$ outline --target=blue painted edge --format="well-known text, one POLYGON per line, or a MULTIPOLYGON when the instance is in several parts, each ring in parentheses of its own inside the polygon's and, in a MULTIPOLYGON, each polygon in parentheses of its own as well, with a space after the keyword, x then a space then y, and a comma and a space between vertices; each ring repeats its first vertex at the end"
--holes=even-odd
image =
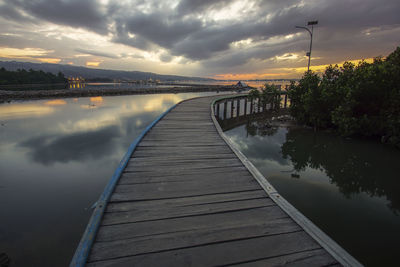
POLYGON ((80 267, 85 266, 90 251, 96 235, 106 206, 122 173, 126 166, 130 158, 137 146, 143 138, 147 132, 167 114, 179 104, 184 101, 184 100, 177 103, 171 107, 157 118, 149 125, 141 133, 131 144, 128 149, 128 150, 120 162, 112 177, 106 186, 98 201, 96 202, 96 206, 89 221, 85 231, 76 250, 69 267, 80 267))

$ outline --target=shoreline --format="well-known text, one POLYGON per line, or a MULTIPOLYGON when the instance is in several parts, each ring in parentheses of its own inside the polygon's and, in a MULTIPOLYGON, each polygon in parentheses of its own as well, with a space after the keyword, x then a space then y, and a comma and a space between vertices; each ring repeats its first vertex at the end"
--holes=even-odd
POLYGON ((32 100, 39 99, 58 98, 81 97, 107 96, 148 94, 171 93, 181 93, 200 92, 223 91, 234 91, 240 89, 251 89, 251 87, 245 88, 240 88, 233 86, 209 85, 184 87, 150 88, 128 88, 122 89, 118 88, 108 89, 70 89, 48 90, 36 90, 16 91, 0 90, 0 103, 10 102, 16 100, 32 100))

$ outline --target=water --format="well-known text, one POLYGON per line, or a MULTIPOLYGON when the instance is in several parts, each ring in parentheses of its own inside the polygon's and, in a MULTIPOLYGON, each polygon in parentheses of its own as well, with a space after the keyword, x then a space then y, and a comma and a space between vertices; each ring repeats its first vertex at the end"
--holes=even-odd
POLYGON ((130 144, 145 128, 153 120, 178 101, 196 96, 216 93, 204 93, 168 94, 80 98, 27 101, 0 105, 0 253, 6 253, 11 259, 11 266, 67 266, 71 259, 91 214, 91 207, 98 198, 130 144))
POLYGON ((240 149, 260 171, 286 199, 358 260, 368 266, 398 266, 398 254, 400 235, 400 153, 399 149, 368 140, 347 139, 328 133, 320 132, 316 133, 311 130, 295 127, 266 127, 265 120, 257 119, 241 118, 242 122, 234 125, 225 125, 227 135, 237 144, 240 149))

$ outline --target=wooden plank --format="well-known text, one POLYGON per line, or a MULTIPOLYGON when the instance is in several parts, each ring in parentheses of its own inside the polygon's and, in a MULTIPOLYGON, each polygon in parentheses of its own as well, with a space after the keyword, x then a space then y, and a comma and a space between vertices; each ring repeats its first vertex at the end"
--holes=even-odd
POLYGON ((180 140, 172 141, 150 141, 144 140, 137 146, 140 147, 145 147, 149 146, 156 147, 169 147, 178 148, 185 147, 189 146, 194 148, 199 147, 204 147, 211 146, 213 147, 218 146, 222 146, 224 147, 225 145, 221 143, 212 142, 208 141, 195 140, 179 141, 180 140))
POLYGON ((182 249, 165 251, 157 253, 153 253, 103 261, 93 262, 87 266, 158 266, 161 262, 163 266, 207 266, 226 265, 233 264, 245 261, 250 261, 265 257, 274 257, 304 251, 317 249, 321 248, 303 232, 296 232, 279 235, 266 236, 260 237, 233 241, 186 248, 182 249))
MULTIPOLYGON (((252 183, 231 184, 228 188, 221 188, 221 184, 216 184, 208 186, 204 185, 202 186, 201 190, 194 187, 194 183, 190 184, 184 183, 186 184, 179 186, 186 190, 185 191, 181 190, 173 185, 167 185, 158 187, 152 186, 154 184, 138 184, 131 188, 136 188, 129 192, 116 192, 111 196, 110 200, 111 202, 128 201, 148 200, 168 198, 186 197, 193 196, 197 196, 213 194, 236 192, 242 191, 249 190, 259 189, 256 184, 252 183)), ((200 185, 199 182, 195 184, 200 185)))
MULTIPOLYGON (((175 133, 183 130, 178 127, 162 127, 158 128, 157 128, 150 131, 150 133, 157 133, 161 132, 168 133, 175 133)), ((207 128, 208 129, 203 129, 200 131, 199 132, 199 128, 195 129, 186 128, 184 132, 187 133, 200 133, 198 132, 205 133, 215 133, 215 129, 207 128)))
POLYGON ((283 219, 269 220, 268 222, 260 221, 251 221, 247 223, 232 225, 228 225, 224 224, 216 226, 211 223, 208 228, 197 228, 186 231, 182 231, 162 234, 139 237, 105 242, 96 242, 93 247, 89 261, 102 260, 157 252, 168 250, 204 245, 221 242, 226 242, 240 239, 283 234, 296 232, 302 229, 287 217, 283 219))
POLYGON ((158 176, 150 174, 143 175, 143 172, 127 172, 123 173, 120 179, 118 184, 128 184, 149 183, 167 182, 186 181, 190 181, 202 179, 206 176, 207 178, 212 179, 227 179, 227 177, 231 177, 233 175, 240 177, 252 179, 252 178, 248 171, 244 170, 240 170, 238 171, 229 171, 222 173, 213 173, 205 174, 196 172, 192 174, 170 175, 158 175, 158 176))
POLYGON ((151 160, 156 163, 158 162, 156 161, 168 161, 172 162, 176 160, 178 161, 181 160, 198 160, 211 159, 209 160, 218 159, 232 159, 236 158, 231 154, 233 153, 217 153, 213 154, 205 153, 182 153, 171 155, 171 153, 165 153, 160 155, 159 152, 141 151, 137 153, 132 157, 132 162, 135 161, 146 161, 151 160))
POLYGON ((178 209, 178 208, 169 209, 161 207, 159 209, 147 210, 139 210, 123 212, 117 212, 105 213, 103 218, 102 225, 109 225, 144 221, 165 219, 198 215, 210 214, 224 212, 239 210, 244 210, 270 206, 274 206, 272 201, 268 198, 263 199, 255 199, 226 202, 216 203, 201 205, 193 205, 183 206, 178 209))
POLYGON ((211 226, 220 227, 224 226, 228 227, 237 225, 246 224, 256 221, 261 221, 266 222, 279 219, 288 218, 287 215, 275 206, 270 206, 253 209, 239 210, 221 213, 217 213, 193 216, 189 216, 176 218, 169 218, 161 220, 157 220, 131 223, 111 225, 101 227, 96 240, 100 242, 107 241, 111 241, 158 234, 162 234, 183 231, 190 231, 194 229, 203 229, 211 226))
POLYGON ((166 146, 178 148, 188 146, 196 147, 203 146, 221 146, 223 145, 219 142, 215 140, 194 139, 190 140, 183 140, 172 139, 168 140, 145 140, 141 142, 139 147, 148 146, 162 147, 166 146))
MULTIPOLYGON (((142 175, 143 177, 147 177, 152 176, 150 177, 169 176, 185 175, 194 174, 198 174, 200 170, 196 169, 173 169, 171 170, 161 169, 145 170, 147 171, 135 169, 130 171, 125 170, 124 173, 136 173, 142 175)), ((201 172, 202 174, 219 173, 227 173, 233 171, 245 171, 246 169, 245 167, 241 166, 231 166, 229 167, 222 167, 214 168, 202 169, 201 172)))
POLYGON ((198 179, 186 179, 174 181, 168 180, 164 182, 158 182, 139 184, 118 184, 113 192, 118 193, 135 193, 140 195, 140 192, 145 192, 146 196, 148 191, 153 192, 159 196, 162 196, 170 194, 175 194, 176 191, 185 191, 189 192, 195 190, 206 192, 206 191, 215 189, 221 186, 225 186, 224 190, 234 191, 241 186, 243 186, 243 189, 253 186, 255 189, 258 184, 251 176, 243 177, 239 177, 234 175, 225 179, 204 176, 198 179))
POLYGON ((217 158, 209 159, 211 158, 205 158, 201 159, 197 158, 187 159, 176 159, 172 161, 167 158, 162 160, 157 160, 151 159, 145 160, 141 160, 134 158, 131 159, 128 164, 127 168, 141 167, 150 166, 158 168, 164 168, 165 165, 171 166, 179 168, 181 165, 185 165, 198 166, 196 165, 202 166, 204 165, 212 167, 217 166, 227 166, 236 165, 241 163, 237 158, 233 157, 224 158, 223 159, 217 158))
MULTIPOLYGON (((188 146, 180 147, 180 148, 173 151, 171 151, 171 148, 162 146, 154 147, 142 147, 138 146, 135 151, 135 153, 138 151, 147 151, 152 152, 156 151, 159 152, 163 152, 168 151, 170 155, 174 155, 182 153, 193 153, 193 154, 202 152, 203 153, 207 153, 208 151, 208 154, 219 153, 224 152, 224 153, 228 152, 232 152, 232 151, 229 147, 221 145, 217 146, 188 146)), ((134 158, 135 154, 133 154, 134 158)))
POLYGON ((124 202, 112 202, 107 205, 106 212, 119 212, 135 210, 140 209, 147 209, 155 206, 164 207, 164 206, 169 208, 193 205, 210 204, 228 202, 243 200, 257 199, 264 198, 268 198, 263 190, 251 190, 232 193, 228 193, 205 195, 201 196, 189 197, 155 200, 144 201, 124 202))
POLYGON ((172 164, 163 166, 140 166, 140 168, 136 168, 138 166, 133 163, 129 163, 127 167, 126 166, 126 171, 135 171, 133 170, 138 169, 141 171, 155 171, 155 169, 159 171, 163 171, 167 172, 167 171, 190 170, 211 169, 211 168, 234 167, 242 167, 243 165, 235 159, 236 160, 232 160, 226 159, 224 163, 210 161, 200 162, 192 162, 191 165, 185 164, 181 164, 177 163, 173 165, 172 164))
POLYGON ((199 175, 193 178, 189 175, 185 177, 170 177, 173 179, 167 179, 163 181, 139 184, 118 184, 115 189, 116 193, 133 191, 138 190, 146 190, 144 187, 148 188, 156 193, 158 189, 158 191, 168 191, 171 189, 176 190, 176 187, 180 187, 178 189, 184 190, 188 190, 195 187, 200 190, 209 187, 225 186, 227 188, 242 186, 245 186, 249 184, 258 185, 251 176, 246 173, 245 175, 239 176, 235 174, 231 174, 230 176, 224 175, 199 175))
POLYGON ((247 262, 240 262, 231 266, 239 265, 245 267, 254 267, 277 266, 336 266, 340 266, 335 259, 330 256, 324 249, 313 249, 287 255, 275 257, 271 257, 259 259, 253 261, 247 262))
POLYGON ((168 133, 164 132, 164 133, 157 132, 153 132, 146 135, 146 139, 157 138, 155 137, 162 138, 171 138, 169 137, 178 138, 185 138, 183 139, 192 138, 198 136, 200 136, 210 138, 217 138, 218 140, 222 140, 222 138, 215 132, 211 132, 211 131, 206 133, 202 132, 197 132, 199 133, 193 132, 189 133, 185 132, 173 132, 168 133))
POLYGON ((189 142, 193 142, 202 141, 202 142, 206 141, 210 142, 219 143, 223 141, 220 137, 216 136, 205 135, 200 133, 192 135, 184 136, 172 134, 170 135, 152 135, 147 137, 145 141, 167 141, 172 142, 170 141, 179 142, 185 142, 185 143, 189 142))

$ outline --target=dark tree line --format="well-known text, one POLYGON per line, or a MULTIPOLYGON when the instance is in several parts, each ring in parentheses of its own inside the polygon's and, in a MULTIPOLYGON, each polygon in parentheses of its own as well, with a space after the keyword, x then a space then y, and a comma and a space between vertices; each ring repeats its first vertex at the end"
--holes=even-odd
POLYGON ((383 142, 388 142, 400 146, 400 46, 385 59, 379 57, 374 59, 373 63, 362 62, 357 65, 347 62, 341 67, 330 65, 321 77, 311 71, 306 72, 298 84, 292 83, 288 90, 291 101, 290 113, 300 122, 312 126, 317 129, 330 128, 337 129, 342 135, 347 136, 355 135, 377 137, 381 138, 383 142))
POLYGON ((48 84, 63 83, 67 83, 68 81, 64 76, 64 74, 60 72, 56 75, 49 72, 45 72, 41 70, 37 71, 31 69, 27 71, 27 70, 23 69, 19 69, 16 71, 9 71, 4 68, 0 68, 0 85, 10 85, 33 84, 48 84))

